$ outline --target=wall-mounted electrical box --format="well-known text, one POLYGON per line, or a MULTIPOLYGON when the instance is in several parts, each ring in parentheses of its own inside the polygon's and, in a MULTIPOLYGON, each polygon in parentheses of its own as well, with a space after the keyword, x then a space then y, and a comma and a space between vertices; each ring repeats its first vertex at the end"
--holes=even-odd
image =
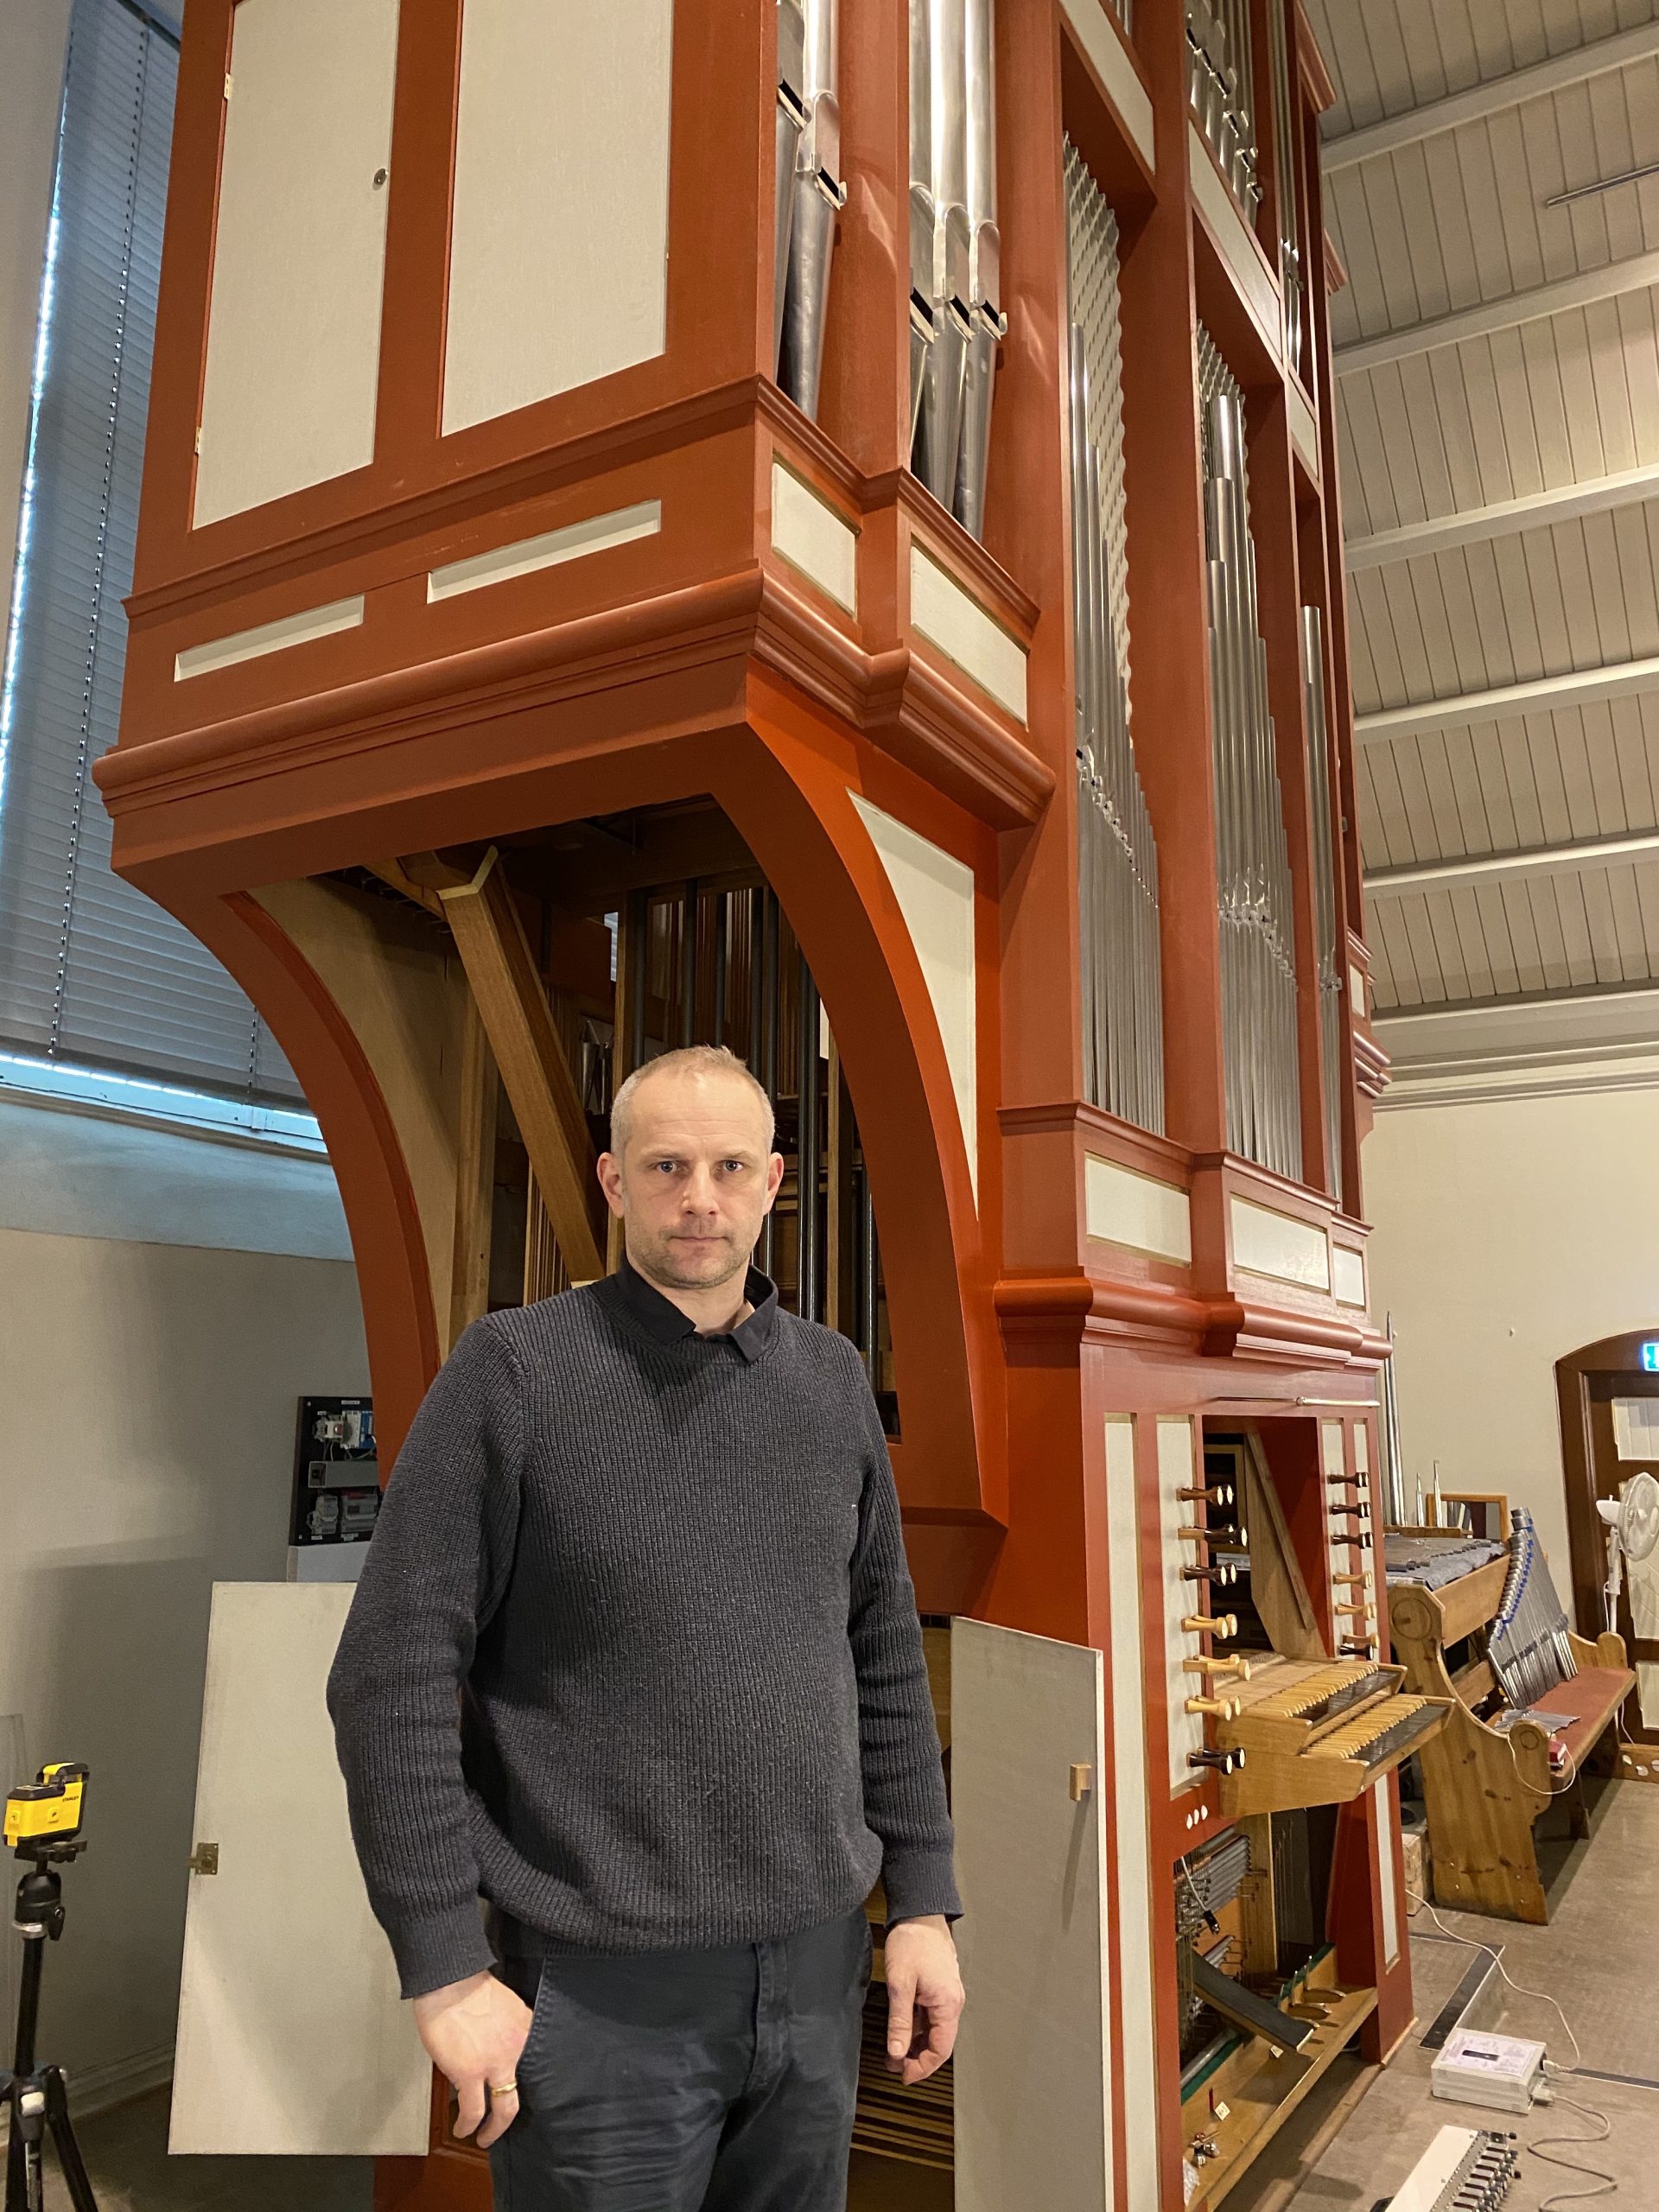
POLYGON ((373 1530, 381 1497, 372 1399, 316 1396, 300 1399, 295 1470, 289 1537, 289 1580, 299 1581, 355 1580, 360 1569, 363 1548, 373 1530))

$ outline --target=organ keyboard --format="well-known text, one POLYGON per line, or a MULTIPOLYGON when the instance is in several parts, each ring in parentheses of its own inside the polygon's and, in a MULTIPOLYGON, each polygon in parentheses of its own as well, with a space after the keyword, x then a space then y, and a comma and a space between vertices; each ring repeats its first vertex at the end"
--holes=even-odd
POLYGON ((1347 1802, 1440 1731, 1452 1708, 1448 1700, 1402 1694, 1404 1669, 1365 1660, 1294 1660, 1274 1656, 1256 1662, 1251 1679, 1230 1688, 1236 1714, 1217 1723, 1217 1740, 1223 1749, 1244 1752, 1243 1767, 1222 1783, 1223 1817, 1347 1802))

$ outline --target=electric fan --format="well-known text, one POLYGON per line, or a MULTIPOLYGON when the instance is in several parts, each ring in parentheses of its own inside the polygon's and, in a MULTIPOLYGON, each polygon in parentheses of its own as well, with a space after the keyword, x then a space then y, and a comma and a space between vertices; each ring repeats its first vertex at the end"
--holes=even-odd
POLYGON ((1608 1571, 1604 1588, 1606 1626, 1611 1630, 1616 1630, 1618 1599, 1624 1583, 1624 1562, 1636 1563, 1646 1559, 1659 1543, 1659 1480, 1643 1471, 1623 1484, 1617 1499, 1597 1500, 1597 1511, 1607 1526, 1608 1571))

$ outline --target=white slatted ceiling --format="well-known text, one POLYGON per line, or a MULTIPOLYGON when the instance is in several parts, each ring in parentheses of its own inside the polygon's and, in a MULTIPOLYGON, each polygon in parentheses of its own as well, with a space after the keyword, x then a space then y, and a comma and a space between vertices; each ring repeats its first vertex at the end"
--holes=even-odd
MULTIPOLYGON (((1332 305, 1338 347, 1659 248, 1659 178, 1621 186, 1558 210, 1541 206, 1551 194, 1659 158, 1659 55, 1332 173, 1326 184, 1329 226, 1351 280, 1332 305)), ((1340 378, 1337 397, 1344 525, 1355 537, 1659 461, 1659 302, 1644 290, 1340 378)), ((1659 653, 1659 499, 1362 571, 1349 579, 1352 677, 1358 714, 1659 653)), ((1659 694, 1367 745, 1357 766, 1362 839, 1368 869, 1659 827, 1659 694)), ((1659 864, 1624 863, 1521 882, 1373 899, 1368 914, 1380 1007, 1452 1001, 1659 976, 1659 864)), ((1335 136, 1659 16, 1656 0, 1307 0, 1309 16, 1339 92, 1325 128, 1335 136)))

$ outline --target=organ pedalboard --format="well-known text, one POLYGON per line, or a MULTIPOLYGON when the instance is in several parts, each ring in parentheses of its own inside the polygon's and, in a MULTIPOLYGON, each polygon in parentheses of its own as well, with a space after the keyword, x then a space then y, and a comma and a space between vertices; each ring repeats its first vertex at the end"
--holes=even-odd
POLYGON ((1507 2197, 1517 2168, 1516 2135, 1489 2130, 1471 2130, 1449 2126, 1442 2129, 1393 2197, 1379 2200, 1373 2212, 1495 2212, 1507 2197))
POLYGON ((1451 1711, 1449 1700, 1402 1694, 1404 1669, 1364 1660, 1293 1660, 1274 1654, 1256 1659, 1249 1680, 1231 1689, 1232 1716, 1216 1719, 1217 1746, 1246 1754, 1241 1768, 1222 1779, 1222 1809, 1224 1817, 1348 1802, 1441 1730, 1451 1711))

